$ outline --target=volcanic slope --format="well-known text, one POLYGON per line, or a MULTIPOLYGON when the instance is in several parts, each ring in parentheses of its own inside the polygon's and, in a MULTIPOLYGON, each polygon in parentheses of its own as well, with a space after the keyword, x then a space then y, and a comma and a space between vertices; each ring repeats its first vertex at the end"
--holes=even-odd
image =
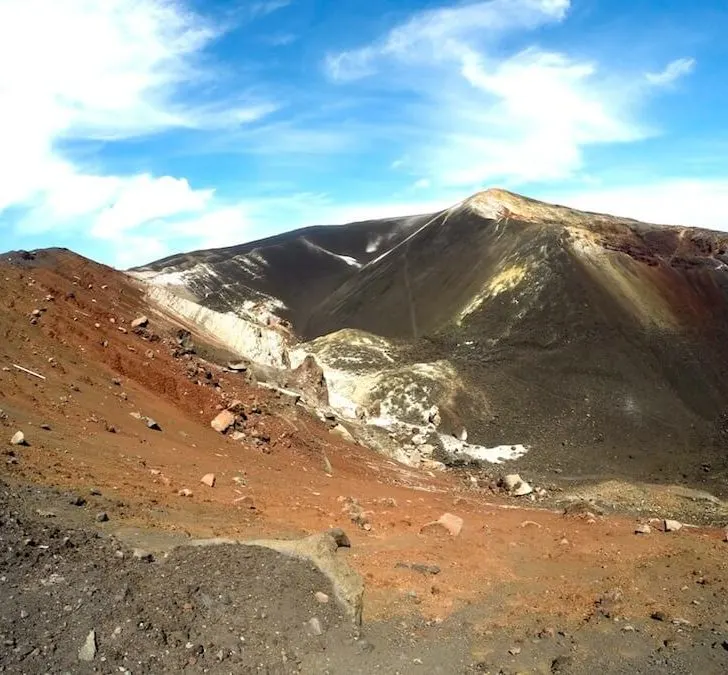
POLYGON ((532 448, 521 462, 534 468, 563 470, 565 476, 622 475, 649 480, 687 480, 720 491, 726 480, 726 433, 728 429, 728 234, 691 228, 659 226, 545 204, 500 190, 487 190, 439 214, 303 231, 239 248, 197 253, 151 264, 142 270, 152 283, 168 283, 170 278, 205 305, 242 303, 259 291, 277 299, 299 335, 309 339, 352 327, 393 339, 402 363, 450 361, 470 395, 460 394, 456 405, 470 439, 488 446, 515 442, 532 448), (328 238, 330 266, 313 266, 309 252, 299 260, 295 255, 313 241, 325 248, 311 233, 328 238), (240 282, 234 257, 244 250, 265 260, 260 269, 240 282), (220 295, 215 299, 199 294, 200 266, 207 266, 207 293, 220 295), (356 266, 331 254, 355 258, 356 266))
POLYGON ((426 215, 401 218, 360 222, 338 227, 315 226, 232 247, 177 254, 133 270, 135 275, 156 285, 165 286, 216 311, 240 311, 245 302, 265 306, 297 326, 304 326, 314 308, 385 250, 400 242, 427 220, 426 215))

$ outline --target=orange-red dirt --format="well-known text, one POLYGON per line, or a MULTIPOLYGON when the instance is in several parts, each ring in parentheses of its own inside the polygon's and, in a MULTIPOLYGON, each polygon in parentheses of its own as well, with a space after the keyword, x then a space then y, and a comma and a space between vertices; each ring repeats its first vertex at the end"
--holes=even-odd
POLYGON ((635 520, 623 517, 597 518, 594 523, 548 511, 523 508, 520 502, 496 498, 466 487, 450 474, 435 475, 402 466, 363 447, 343 442, 303 409, 285 404, 268 391, 245 384, 242 377, 208 365, 220 387, 193 382, 187 375, 188 359, 174 357, 172 335, 183 324, 144 303, 142 287, 122 274, 65 252, 51 251, 21 265, 0 262, 0 406, 7 417, 0 425, 3 452, 15 451, 17 464, 1 462, 0 479, 72 488, 86 494, 93 487, 117 502, 109 514, 113 523, 185 532, 193 536, 293 537, 340 525, 351 537, 350 563, 366 578, 365 620, 418 611, 431 618, 441 618, 468 605, 478 609, 479 629, 520 622, 527 613, 553 617, 553 621, 577 621, 590 615, 599 596, 617 587, 623 591, 624 616, 645 617, 657 608, 698 624, 710 609, 701 599, 725 594, 727 545, 719 531, 687 527, 675 534, 634 535, 635 520), (249 425, 270 436, 270 442, 259 446, 234 441, 209 427, 224 397, 260 407, 262 413, 249 415, 249 425), (459 537, 420 533, 420 527, 448 511, 465 519, 459 537), (340 497, 354 497, 368 514, 373 529, 365 532, 350 521, 340 497), (150 317, 148 332, 162 338, 154 342, 132 332, 130 322, 141 313, 150 317), (433 577, 396 567, 397 562, 436 564, 442 571, 433 577), (8 442, 17 429, 24 431, 29 447, 12 448, 8 442), (163 430, 155 431, 130 415, 133 411, 155 419, 163 430), (214 489, 200 483, 200 477, 211 472, 217 476, 214 489), (44 375, 45 381, 13 368, 14 363, 44 375), (324 452, 333 467, 332 476, 325 473, 324 452), (177 496, 181 488, 191 489, 193 497, 177 496), (43 310, 35 325, 31 324, 34 309, 43 310))

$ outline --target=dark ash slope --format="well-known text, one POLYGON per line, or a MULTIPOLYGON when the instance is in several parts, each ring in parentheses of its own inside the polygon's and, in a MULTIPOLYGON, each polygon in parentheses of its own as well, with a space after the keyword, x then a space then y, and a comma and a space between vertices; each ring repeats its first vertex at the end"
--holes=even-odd
MULTIPOLYGON (((450 359, 471 391, 485 396, 487 407, 462 401, 463 418, 472 441, 487 445, 522 443, 533 447, 523 463, 581 475, 627 475, 634 479, 690 480, 720 490, 728 474, 728 235, 699 229, 659 226, 556 207, 493 189, 443 213, 410 219, 365 223, 330 229, 326 245, 338 254, 355 256, 362 267, 336 263, 315 266, 301 239, 313 237, 302 230, 261 248, 269 265, 265 279, 247 279, 244 286, 282 298, 298 332, 308 338, 348 327, 359 328, 404 342, 410 361, 450 359), (362 254, 371 238, 389 232, 389 247, 362 254)), ((225 266, 235 264, 221 251, 182 258, 184 266, 211 255, 219 283, 238 283, 225 266)), ((150 269, 181 269, 171 260, 151 265, 150 269)), ((315 230, 317 244, 327 233, 315 230)))

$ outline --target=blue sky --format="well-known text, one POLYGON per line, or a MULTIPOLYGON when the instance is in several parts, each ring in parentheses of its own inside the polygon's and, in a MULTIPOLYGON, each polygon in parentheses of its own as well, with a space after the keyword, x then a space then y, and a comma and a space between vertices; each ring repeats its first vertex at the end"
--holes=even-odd
POLYGON ((654 221, 728 229, 728 40, 728 4, 723 0, 497 0, 454 2, 402 0, 104 0, 0 0, 0 250, 63 245, 119 268, 139 264, 179 250, 234 244, 301 226, 426 212, 446 207, 483 188, 500 186, 542 199, 654 221))

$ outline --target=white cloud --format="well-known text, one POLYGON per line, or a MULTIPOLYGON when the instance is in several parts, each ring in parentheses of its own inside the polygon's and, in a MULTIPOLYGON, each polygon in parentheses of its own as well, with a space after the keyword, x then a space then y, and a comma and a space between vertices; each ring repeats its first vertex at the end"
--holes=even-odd
POLYGON ((266 116, 278 108, 275 102, 239 98, 190 105, 187 96, 188 87, 213 84, 212 74, 203 65, 203 51, 222 33, 220 28, 186 8, 181 0, 109 0, 101 3, 84 0, 0 0, 0 164, 0 215, 11 206, 28 211, 15 227, 25 234, 55 229, 87 229, 92 236, 110 239, 152 220, 202 210, 211 205, 212 191, 193 189, 185 178, 145 174, 112 175, 70 160, 60 149, 62 143, 77 140, 103 140, 109 142, 179 128, 196 129, 235 128, 266 116))
MULTIPOLYGON (((459 186, 471 190, 496 182, 509 185, 570 178, 583 167, 585 150, 591 145, 630 142, 655 133, 635 117, 648 92, 642 72, 620 73, 598 63, 560 51, 552 51, 528 44, 530 30, 549 27, 566 19, 570 0, 487 0, 454 7, 420 12, 370 45, 328 56, 324 65, 331 79, 342 84, 369 77, 369 88, 381 87, 385 94, 393 87, 412 93, 416 102, 402 107, 414 130, 406 141, 408 161, 400 166, 417 178, 429 179, 433 186, 459 186)), ((668 69, 673 76, 676 71, 686 71, 685 63, 668 69)))
POLYGON ((412 64, 419 62, 460 57, 470 41, 487 33, 489 38, 498 37, 513 30, 534 28, 540 25, 563 20, 570 5, 570 0, 486 0, 465 5, 424 11, 415 15, 408 21, 390 31, 385 37, 371 45, 327 56, 325 64, 331 77, 336 80, 349 80, 358 79, 374 73, 385 59, 400 59, 412 64))
POLYGON ((658 86, 666 86, 671 84, 683 77, 693 72, 696 64, 695 58, 681 58, 672 61, 661 71, 657 73, 647 73, 646 78, 649 83, 658 86))
POLYGON ((658 224, 681 225, 728 231, 728 177, 711 179, 672 178, 638 184, 600 188, 572 192, 558 191, 542 194, 544 199, 580 209, 633 218, 658 224))

